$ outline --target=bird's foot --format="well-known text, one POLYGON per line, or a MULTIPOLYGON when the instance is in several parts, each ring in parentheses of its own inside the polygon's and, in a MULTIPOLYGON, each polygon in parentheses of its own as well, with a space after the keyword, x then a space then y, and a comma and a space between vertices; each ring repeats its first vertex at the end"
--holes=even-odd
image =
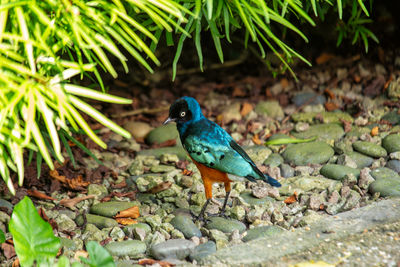
POLYGON ((199 213, 201 214, 197 215, 191 211, 190 212, 190 213, 193 218, 194 222, 200 221, 201 222, 206 222, 206 220, 204 216, 204 214, 199 213))

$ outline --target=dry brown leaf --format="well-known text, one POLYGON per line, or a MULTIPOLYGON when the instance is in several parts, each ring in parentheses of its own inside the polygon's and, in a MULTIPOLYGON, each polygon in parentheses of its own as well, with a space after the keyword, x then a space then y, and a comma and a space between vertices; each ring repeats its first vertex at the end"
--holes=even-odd
POLYGON ((326 110, 329 111, 337 110, 339 108, 338 105, 332 102, 326 102, 325 105, 326 110))
POLYGON ((115 219, 119 224, 124 225, 129 225, 138 223, 137 220, 136 220, 129 218, 115 218, 115 219))
POLYGON ((246 116, 248 114, 253 110, 253 106, 249 103, 248 102, 244 102, 241 109, 240 113, 242 117, 246 116))
POLYGON ((82 201, 96 197, 93 195, 88 195, 86 196, 78 197, 70 199, 62 199, 59 203, 59 204, 69 208, 72 209, 74 209, 76 204, 82 201))
POLYGON ((171 187, 172 183, 173 182, 168 181, 164 181, 166 182, 163 182, 153 187, 147 191, 148 193, 155 194, 168 189, 171 187))
POLYGON ((66 183, 66 179, 68 179, 64 176, 60 175, 56 169, 54 170, 50 170, 49 173, 50 177, 51 177, 63 183, 66 183))
POLYGON ((83 250, 79 250, 75 252, 74 258, 75 260, 80 261, 80 257, 88 258, 89 255, 87 251, 83 250))
POLYGON ((318 65, 320 65, 325 63, 329 61, 335 57, 335 55, 327 53, 323 52, 325 53, 323 53, 319 56, 316 59, 317 66, 318 65))
POLYGON ((191 171, 185 168, 182 172, 183 174, 184 175, 189 176, 193 175, 193 171, 191 171))
POLYGON ((287 204, 291 204, 297 201, 298 199, 298 195, 296 191, 294 191, 293 195, 290 196, 284 200, 284 203, 287 204))
POLYGON ((137 206, 133 206, 133 207, 120 211, 113 217, 116 218, 130 218, 135 219, 139 217, 140 216, 139 207, 137 206))
POLYGON ((336 97, 334 93, 329 89, 325 89, 324 91, 325 95, 326 93, 330 99, 335 99, 336 97))
POLYGON ((236 87, 233 89, 232 96, 235 97, 244 97, 246 96, 246 92, 245 88, 241 87, 236 87))
POLYGON ((15 258, 17 259, 12 263, 12 267, 19 267, 20 265, 20 263, 19 258, 15 258))
POLYGON ((259 139, 259 135, 257 134, 252 137, 252 141, 257 145, 261 145, 262 143, 263 142, 259 139))
POLYGON ((75 178, 71 179, 66 178, 66 176, 60 175, 57 170, 51 170, 49 173, 51 177, 59 181, 64 184, 71 189, 76 190, 81 190, 88 186, 90 183, 91 182, 84 181, 81 175, 79 175, 75 178))
POLYGON ((122 182, 117 184, 113 184, 112 187, 114 189, 121 189, 127 187, 127 185, 125 181, 122 182))
POLYGON ((15 256, 16 255, 15 251, 14 246, 7 243, 2 243, 1 246, 3 253, 7 260, 15 256))
POLYGON ((57 200, 39 191, 35 190, 27 190, 27 194, 32 197, 33 197, 46 200, 57 200))
POLYGON ((287 88, 289 86, 289 82, 288 79, 284 78, 283 77, 280 81, 280 83, 283 89, 287 88))
POLYGON ((379 133, 379 128, 380 127, 376 126, 371 130, 371 136, 377 136, 379 133))
POLYGON ((344 119, 339 119, 343 124, 344 129, 345 133, 347 133, 351 131, 352 129, 352 123, 350 121, 342 120, 344 119))
POLYGON ((143 265, 150 265, 157 264, 161 266, 162 267, 171 267, 176 265, 174 264, 166 261, 162 261, 151 259, 143 259, 139 260, 138 264, 143 265))

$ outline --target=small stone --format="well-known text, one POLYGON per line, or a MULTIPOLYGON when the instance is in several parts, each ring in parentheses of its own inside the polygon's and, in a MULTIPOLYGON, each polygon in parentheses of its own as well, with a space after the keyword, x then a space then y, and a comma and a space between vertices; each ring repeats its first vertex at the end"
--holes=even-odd
POLYGON ((216 252, 217 249, 216 244, 216 243, 212 241, 208 241, 195 247, 193 251, 190 253, 189 258, 191 261, 195 261, 194 260, 198 262, 209 255, 210 255, 216 252))
POLYGON ((324 95, 319 95, 313 92, 300 92, 294 96, 292 100, 297 107, 298 107, 302 106, 306 104, 309 105, 316 105, 321 104, 323 105, 326 101, 326 99, 324 95))
POLYGON ((279 102, 275 101, 261 101, 256 105, 255 110, 256 113, 261 115, 265 115, 274 119, 278 119, 279 120, 283 119, 284 115, 284 113, 281 106, 280 106, 279 102))
POLYGON ((191 217, 184 215, 177 215, 172 219, 170 223, 177 229, 183 233, 185 237, 189 239, 195 236, 197 237, 201 237, 202 235, 200 231, 197 227, 193 222, 191 217))
POLYGON ((9 201, 2 199, 0 199, 0 207, 4 207, 11 211, 12 211, 14 206, 9 201))
POLYGON ((309 143, 303 143, 290 145, 286 149, 282 154, 286 161, 292 164, 298 165, 317 164, 321 164, 327 162, 334 154, 334 150, 327 144, 323 142, 311 142, 309 143))
POLYGON ((328 124, 332 124, 341 123, 342 120, 346 121, 353 122, 353 120, 352 116, 348 114, 349 113, 334 111, 336 112, 327 112, 323 111, 324 107, 322 106, 315 106, 314 110, 309 110, 307 113, 307 108, 311 106, 306 106, 304 109, 305 112, 296 112, 291 115, 292 119, 296 122, 301 122, 299 121, 305 122, 312 123, 317 119, 321 119, 325 123, 321 125, 328 124))
POLYGON ((400 160, 391 160, 389 161, 388 161, 385 167, 389 168, 398 173, 400 173, 400 160))
POLYGON ((149 132, 153 130, 154 128, 149 125, 148 123, 135 121, 127 121, 123 126, 127 131, 131 133, 134 138, 137 139, 141 140, 145 138, 149 132))
POLYGON ((256 239, 266 237, 273 238, 273 237, 278 235, 285 231, 283 228, 273 225, 269 225, 271 226, 262 226, 256 227, 247 231, 247 234, 243 237, 242 241, 247 242, 256 239))
POLYGON ((284 221, 284 218, 282 212, 278 210, 274 210, 271 215, 271 221, 274 223, 279 223, 284 221))
POLYGON ((352 159, 356 164, 357 166, 356 168, 362 169, 363 168, 371 166, 374 160, 373 158, 369 157, 357 152, 353 151, 354 152, 349 152, 345 154, 352 159))
POLYGON ((162 220, 160 216, 158 215, 149 215, 145 217, 145 221, 150 225, 152 229, 154 229, 162 224, 162 220))
POLYGON ((187 157, 187 153, 184 148, 180 145, 175 145, 177 146, 164 147, 152 149, 142 150, 138 151, 137 154, 139 156, 150 156, 161 157, 161 155, 166 154, 176 154, 180 160, 185 160, 187 157))
POLYGON ((304 192, 314 191, 316 192, 320 192, 326 189, 335 190, 339 191, 343 183, 337 181, 325 178, 323 177, 301 176, 299 177, 286 178, 283 183, 279 190, 280 195, 290 196, 295 192, 300 195, 304 192))
POLYGON ((358 179, 358 184, 361 189, 368 189, 370 184, 375 180, 370 174, 370 170, 367 168, 365 168, 361 170, 359 180, 358 179))
POLYGON ((375 180, 392 178, 395 179, 399 179, 400 182, 400 178, 399 174, 391 169, 385 167, 381 167, 371 171, 371 175, 375 180))
POLYGON ((261 199, 253 197, 252 194, 253 193, 246 192, 241 194, 240 195, 240 196, 244 201, 250 205, 263 205, 267 202, 269 202, 273 201, 273 199, 269 197, 265 197, 261 199))
POLYGON ((309 129, 310 125, 308 123, 304 122, 300 122, 296 123, 295 127, 295 131, 298 132, 303 132, 309 129))
POLYGON ((155 165, 150 168, 150 170, 151 172, 156 173, 161 173, 170 172, 175 170, 175 167, 174 166, 166 165, 155 165))
POLYGON ((294 175, 294 168, 293 168, 289 165, 284 163, 280 165, 280 169, 282 177, 286 178, 293 177, 294 175))
POLYGON ((64 214, 58 214, 60 215, 56 217, 55 220, 58 226, 58 231, 73 231, 77 226, 76 224, 71 218, 64 214))
POLYGON ((149 144, 159 144, 165 142, 169 140, 175 140, 178 138, 179 134, 177 130, 176 125, 172 123, 164 125, 163 125, 156 128, 149 132, 147 136, 146 137, 146 142, 149 144))
POLYGON ((160 156, 160 162, 164 164, 173 163, 175 163, 179 162, 179 157, 175 154, 164 154, 160 156))
POLYGON ((333 191, 330 196, 328 200, 328 203, 333 204, 334 204, 338 203, 341 197, 340 196, 339 192, 337 191, 333 191))
POLYGON ((208 229, 215 229, 221 231, 225 233, 230 233, 235 230, 239 230, 240 234, 246 230, 246 224, 245 226, 242 222, 232 219, 228 219, 220 217, 212 217, 205 227, 208 229))
POLYGON ((155 258, 159 260, 168 259, 175 259, 184 260, 194 249, 196 245, 191 241, 183 239, 171 239, 164 242, 154 245, 150 248, 150 252, 154 257, 155 258))
POLYGON ((105 247, 110 253, 111 255, 116 256, 128 256, 137 259, 142 257, 146 250, 146 245, 144 242, 137 240, 124 240, 126 241, 112 242, 108 243, 105 247))
POLYGON ((109 236, 114 240, 122 241, 122 240, 125 236, 125 234, 121 228, 119 227, 113 227, 111 231, 109 232, 109 236))
POLYGON ((399 99, 400 97, 400 77, 395 80, 391 81, 388 87, 388 92, 387 90, 388 95, 390 98, 399 99))
POLYGON ((357 151, 368 156, 374 157, 377 158, 381 157, 385 157, 387 154, 386 150, 382 147, 376 144, 370 142, 362 141, 355 141, 357 142, 353 143, 353 148, 357 151))
POLYGON ((382 146, 386 149, 388 153, 397 152, 395 151, 400 151, 400 134, 393 134, 386 136, 382 141, 382 146))
POLYGON ((390 155, 389 155, 391 159, 400 160, 400 151, 398 151, 390 153, 390 155))
POLYGON ((400 195, 400 180, 396 178, 387 178, 385 179, 379 179, 371 183, 369 187, 369 191, 373 194, 378 193, 383 197, 391 197, 391 196, 395 197, 399 197, 400 195))
POLYGON ((114 201, 110 201, 108 202, 104 202, 93 205, 90 209, 90 212, 94 214, 108 217, 112 217, 116 215, 118 212, 138 205, 138 203, 136 202, 130 202, 114 201))
POLYGON ((128 172, 132 175, 140 175, 144 173, 144 166, 142 162, 143 161, 135 160, 134 160, 128 169, 128 172))
POLYGON ((246 213, 245 209, 241 206, 237 205, 238 206, 234 206, 231 210, 230 208, 230 213, 232 218, 240 221, 244 219, 246 214, 246 213))
POLYGON ((224 124, 227 124, 233 121, 239 121, 241 118, 242 117, 240 113, 240 106, 241 106, 239 102, 235 102, 235 103, 226 106, 223 110, 221 114, 222 116, 222 120, 224 124))
POLYGON ((313 193, 310 197, 309 200, 309 205, 310 209, 317 211, 320 209, 321 203, 322 205, 325 201, 325 199, 320 196, 322 195, 313 193))
POLYGON ((322 218, 324 217, 315 211, 311 210, 307 210, 304 214, 304 216, 300 219, 299 224, 299 226, 303 227, 307 225, 309 225, 318 221, 322 218))
POLYGON ((252 195, 257 198, 259 199, 266 198, 264 197, 268 196, 268 188, 266 187, 262 187, 257 186, 253 187, 252 191, 252 195))
POLYGON ((108 237, 107 236, 107 235, 96 227, 94 224, 88 223, 87 223, 81 237, 84 241, 95 241, 100 242, 108 237))
POLYGON ((228 238, 224 233, 220 231, 215 229, 211 229, 209 232, 210 238, 211 239, 214 241, 215 241, 217 249, 220 249, 226 247, 228 243, 228 238))
POLYGON ((277 153, 272 153, 264 162, 264 164, 271 167, 275 167, 280 166, 283 162, 284 161, 281 155, 277 153))
POLYGON ((106 187, 104 185, 94 184, 89 184, 88 189, 88 195, 94 195, 98 197, 98 198, 102 198, 108 195, 108 191, 106 187))
POLYGON ((359 177, 360 171, 360 170, 353 168, 341 165, 335 164, 328 164, 324 166, 320 169, 320 173, 324 176, 331 179, 338 180, 342 180, 346 175, 351 173, 352 174, 357 177, 359 177))
POLYGON ((318 124, 310 126, 309 129, 303 132, 292 132, 293 136, 297 138, 306 139, 310 138, 317 137, 317 140, 323 141, 336 140, 340 139, 344 134, 344 132, 343 128, 339 125, 335 123, 328 123, 324 124, 318 124))
POLYGON ((88 224, 93 224, 100 229, 105 228, 117 226, 119 224, 113 219, 101 216, 90 214, 86 214, 86 219, 88 224))
POLYGON ((360 194, 353 190, 350 190, 350 193, 346 200, 346 201, 342 209, 344 211, 350 210, 354 208, 359 207, 360 203, 359 203, 361 198, 360 194))

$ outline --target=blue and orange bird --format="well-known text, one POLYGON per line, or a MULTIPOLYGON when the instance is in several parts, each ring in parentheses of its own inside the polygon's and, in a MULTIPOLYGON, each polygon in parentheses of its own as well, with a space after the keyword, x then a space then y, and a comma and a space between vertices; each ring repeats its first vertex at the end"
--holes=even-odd
POLYGON ((281 185, 277 180, 261 172, 256 165, 246 153, 234 140, 226 131, 217 124, 209 120, 203 115, 199 104, 194 98, 185 96, 177 100, 171 105, 168 119, 163 123, 175 122, 180 136, 181 142, 201 174, 205 190, 206 202, 203 206, 196 220, 203 219, 204 213, 212 197, 212 185, 215 183, 223 183, 225 188, 226 194, 223 206, 220 215, 224 215, 225 210, 231 189, 231 181, 242 181, 246 179, 252 181, 261 180, 268 183, 273 186, 280 187, 281 185))

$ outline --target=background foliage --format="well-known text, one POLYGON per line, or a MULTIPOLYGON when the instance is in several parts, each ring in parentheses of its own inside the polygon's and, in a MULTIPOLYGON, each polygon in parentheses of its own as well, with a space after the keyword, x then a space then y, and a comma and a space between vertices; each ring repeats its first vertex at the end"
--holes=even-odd
POLYGON ((29 162, 35 152, 39 176, 42 159, 52 169, 54 159, 63 162, 62 146, 66 146, 66 152, 71 156, 67 140, 82 145, 70 135, 81 130, 104 149, 106 144, 96 136, 80 113, 86 114, 125 137, 131 137, 128 133, 85 102, 86 98, 127 105, 131 101, 107 94, 101 76, 105 71, 116 78, 117 72, 110 59, 116 57, 127 73, 127 59, 132 58, 151 73, 160 62, 155 55, 155 50, 161 46, 174 46, 176 50, 172 66, 173 78, 175 78, 177 67, 185 42, 194 42, 199 60, 199 68, 203 69, 204 56, 202 39, 211 37, 220 61, 224 63, 224 52, 221 43, 233 43, 232 34, 240 33, 244 47, 255 45, 263 59, 268 51, 272 51, 282 62, 282 69, 292 71, 289 64, 296 57, 309 64, 309 62, 285 42, 285 36, 291 31, 307 43, 309 38, 303 33, 302 28, 316 25, 315 20, 323 20, 331 13, 337 14, 337 46, 347 39, 355 44, 361 41, 367 51, 370 39, 378 41, 376 37, 366 26, 373 21, 368 18, 372 10, 372 1, 358 0, 268 0, 158 0, 96 0, 92 1, 76 0, 1 0, 0 5, 0 174, 11 192, 15 194, 11 173, 17 173, 19 186, 24 182, 24 151, 29 151, 29 162), (84 76, 88 77, 99 87, 100 91, 81 86, 75 82, 84 76))

